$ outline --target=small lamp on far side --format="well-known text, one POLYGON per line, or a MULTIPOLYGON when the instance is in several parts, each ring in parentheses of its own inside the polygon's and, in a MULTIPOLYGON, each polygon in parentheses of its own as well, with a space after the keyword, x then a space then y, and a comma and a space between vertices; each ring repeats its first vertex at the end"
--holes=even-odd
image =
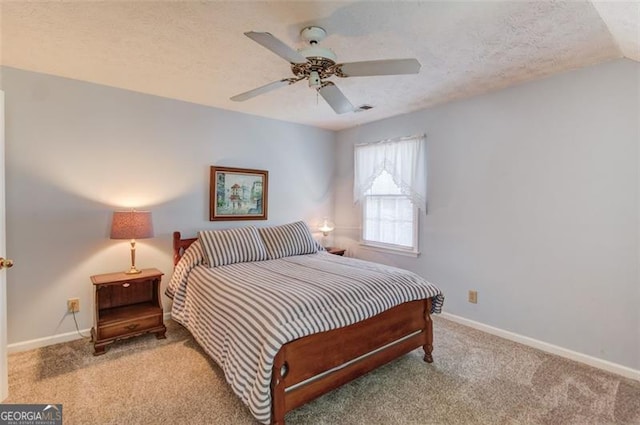
POLYGON ((110 238, 113 239, 130 239, 131 249, 131 269, 124 273, 128 274, 137 274, 142 272, 135 267, 135 239, 153 238, 153 229, 151 217, 151 212, 147 211, 138 211, 132 210, 130 211, 114 211, 113 215, 110 238))
POLYGON ((331 222, 325 217, 323 221, 322 227, 321 225, 318 230, 323 233, 324 238, 323 239, 323 244, 326 248, 326 238, 330 232, 334 231, 334 224, 331 222))

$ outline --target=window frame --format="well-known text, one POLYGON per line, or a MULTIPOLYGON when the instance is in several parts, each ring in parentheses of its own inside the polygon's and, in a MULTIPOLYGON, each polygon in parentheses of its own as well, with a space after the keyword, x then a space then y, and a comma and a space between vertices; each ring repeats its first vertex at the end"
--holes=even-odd
MULTIPOLYGON (((367 249, 415 257, 419 257, 420 221, 420 211, 424 209, 426 214, 427 182, 427 156, 426 133, 416 135, 391 138, 369 143, 354 144, 354 201, 359 204, 360 214, 359 245, 367 249), (369 207, 369 196, 397 196, 398 192, 410 201, 413 213, 412 222, 412 247, 385 242, 365 239, 365 233, 384 239, 388 237, 395 242, 405 242, 407 238, 407 210, 396 207, 396 211, 402 219, 394 222, 391 214, 387 213, 384 217, 369 207), (380 186, 375 189, 382 172, 386 172, 393 181, 379 182, 380 186), (367 221, 373 224, 373 231, 366 232, 367 221), (374 218, 366 216, 368 208, 374 218), (401 227, 400 234, 394 233, 401 227), (389 227, 385 227, 385 222, 389 222, 389 227), (395 225, 396 229, 388 230, 395 225)), ((378 201, 378 212, 382 211, 382 201, 378 201)), ((389 211, 387 206, 384 210, 389 211)))

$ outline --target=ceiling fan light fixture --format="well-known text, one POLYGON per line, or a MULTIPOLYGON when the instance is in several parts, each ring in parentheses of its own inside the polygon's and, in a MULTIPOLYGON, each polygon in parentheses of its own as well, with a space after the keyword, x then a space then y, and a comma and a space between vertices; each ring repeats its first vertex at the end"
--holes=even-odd
POLYGON ((309 87, 314 88, 319 88, 321 84, 321 80, 318 72, 314 71, 311 71, 309 75, 308 82, 309 80, 309 87))

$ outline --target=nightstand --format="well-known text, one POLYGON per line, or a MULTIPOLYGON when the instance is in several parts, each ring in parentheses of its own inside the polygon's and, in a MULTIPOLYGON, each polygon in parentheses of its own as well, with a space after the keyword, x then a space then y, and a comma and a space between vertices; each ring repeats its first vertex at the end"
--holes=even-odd
POLYGON ((155 268, 142 270, 140 274, 127 274, 123 272, 95 275, 91 277, 95 293, 95 309, 94 326, 91 331, 92 339, 94 346, 94 355, 105 354, 107 346, 118 340, 137 336, 149 333, 154 333, 158 339, 165 338, 166 327, 163 322, 163 313, 161 301, 160 286, 163 273, 155 268))
POLYGON ((343 249, 335 247, 325 247, 326 251, 331 254, 342 256, 345 254, 346 249, 343 249))

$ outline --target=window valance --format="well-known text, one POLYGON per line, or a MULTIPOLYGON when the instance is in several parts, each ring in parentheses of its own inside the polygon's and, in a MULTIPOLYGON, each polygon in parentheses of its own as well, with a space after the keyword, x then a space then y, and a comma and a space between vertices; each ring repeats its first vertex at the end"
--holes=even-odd
POLYGON ((384 140, 375 143, 361 144, 355 146, 354 185, 354 202, 361 202, 371 188, 374 181, 383 171, 389 173, 403 195, 407 196, 413 204, 426 212, 427 200, 427 171, 425 134, 384 140))

